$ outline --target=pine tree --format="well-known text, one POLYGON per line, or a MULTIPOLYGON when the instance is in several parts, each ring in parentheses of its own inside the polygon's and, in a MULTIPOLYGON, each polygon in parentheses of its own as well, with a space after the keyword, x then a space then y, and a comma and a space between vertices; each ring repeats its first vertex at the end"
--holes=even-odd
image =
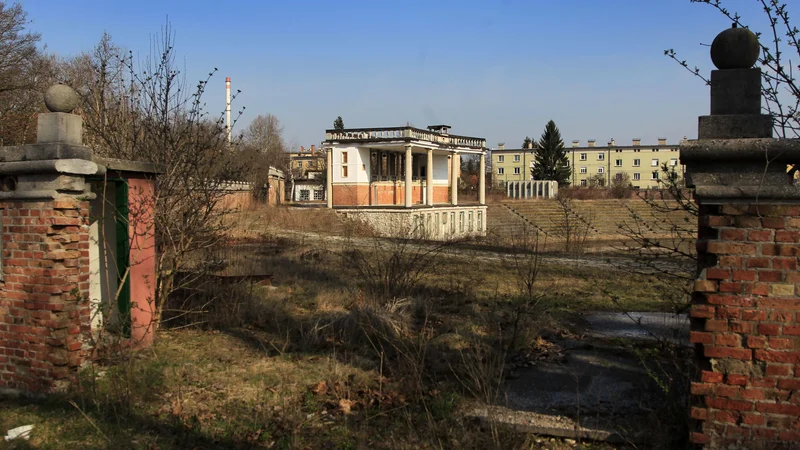
POLYGON ((535 144, 535 166, 530 170, 534 180, 556 180, 561 187, 570 185, 571 170, 566 150, 558 128, 554 121, 550 120, 547 124, 539 142, 535 144))
POLYGON ((338 116, 334 121, 333 125, 335 130, 342 130, 344 129, 344 125, 343 120, 341 116, 338 116))
POLYGON ((524 149, 532 148, 533 141, 532 140, 530 137, 526 136, 523 143, 521 148, 524 149))

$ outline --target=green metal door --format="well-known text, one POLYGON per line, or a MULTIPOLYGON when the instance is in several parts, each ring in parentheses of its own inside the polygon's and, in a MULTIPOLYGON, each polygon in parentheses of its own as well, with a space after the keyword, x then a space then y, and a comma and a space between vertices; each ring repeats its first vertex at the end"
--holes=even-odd
POLYGON ((124 180, 114 180, 115 190, 114 208, 115 212, 116 236, 116 248, 119 295, 117 300, 121 329, 125 337, 130 337, 131 329, 131 307, 130 284, 130 251, 128 185, 124 180))

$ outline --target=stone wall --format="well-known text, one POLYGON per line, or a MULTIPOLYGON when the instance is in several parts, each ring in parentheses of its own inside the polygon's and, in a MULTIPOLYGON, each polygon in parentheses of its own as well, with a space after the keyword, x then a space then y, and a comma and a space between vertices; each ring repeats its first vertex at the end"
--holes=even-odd
POLYGON ((368 224, 378 236, 405 238, 410 237, 421 239, 440 240, 459 239, 474 236, 485 236, 487 227, 486 222, 487 206, 443 206, 437 207, 406 209, 384 209, 372 207, 365 209, 341 209, 337 211, 346 217, 362 221, 368 224))

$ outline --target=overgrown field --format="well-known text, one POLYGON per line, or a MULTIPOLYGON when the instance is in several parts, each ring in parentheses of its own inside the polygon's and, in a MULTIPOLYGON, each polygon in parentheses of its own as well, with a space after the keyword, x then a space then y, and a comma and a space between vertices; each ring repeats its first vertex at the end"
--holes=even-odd
MULTIPOLYGON (((470 402, 502 402, 502 382, 508 373, 506 362, 522 354, 547 359, 554 349, 541 335, 580 336, 582 311, 674 311, 683 299, 681 289, 660 274, 644 275, 621 271, 601 258, 547 257, 517 250, 487 251, 465 243, 445 246, 359 237, 341 230, 333 235, 279 233, 273 228, 254 233, 237 232, 227 253, 237 252, 236 239, 249 239, 236 261, 253 271, 271 274, 272 285, 208 283, 175 302, 186 312, 166 323, 152 349, 115 355, 84 370, 76 388, 46 400, 0 399, 0 430, 34 423, 32 440, 5 444, 9 448, 485 448, 573 448, 582 444, 527 436, 493 424, 478 424, 463 414, 470 402)), ((612 448, 606 444, 583 444, 583 448, 612 448)))

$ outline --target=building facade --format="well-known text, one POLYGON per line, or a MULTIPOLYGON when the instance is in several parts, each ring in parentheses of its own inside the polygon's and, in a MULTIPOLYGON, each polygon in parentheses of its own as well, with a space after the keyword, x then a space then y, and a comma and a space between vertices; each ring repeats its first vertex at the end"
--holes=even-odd
POLYGON ((286 185, 286 198, 292 202, 312 202, 316 201, 321 202, 326 199, 325 180, 327 153, 318 148, 314 145, 308 150, 301 146, 299 152, 295 152, 289 153, 290 180, 286 185))
POLYGON ((297 178, 307 178, 311 179, 315 178, 317 174, 324 172, 326 167, 326 153, 320 149, 318 149, 313 144, 309 150, 302 146, 299 152, 289 152, 289 167, 293 174, 297 178))
POLYGON ((484 235, 486 230, 485 179, 485 139, 452 135, 447 125, 436 125, 424 130, 409 126, 403 127, 327 130, 324 144, 328 153, 327 162, 327 205, 349 215, 355 214, 372 225, 376 232, 383 235, 413 233, 427 238, 442 239, 471 235, 484 235), (480 168, 478 184, 479 200, 477 204, 458 205, 458 186, 460 171, 460 160, 463 155, 478 155, 480 168))
MULTIPOLYGON (((633 139, 630 146, 617 145, 613 139, 605 146, 598 147, 595 140, 589 140, 586 146, 581 146, 579 141, 572 141, 572 147, 567 149, 569 161, 572 171, 571 182, 572 186, 585 186, 596 185, 609 186, 616 180, 627 178, 634 188, 645 189, 657 188, 662 174, 661 167, 664 163, 674 168, 682 178, 684 169, 680 163, 679 144, 668 144, 666 138, 659 138, 656 145, 642 145, 640 139, 633 139)), ((493 177, 497 185, 503 185, 511 181, 523 181, 532 180, 531 173, 535 159, 533 149, 512 149, 498 148, 492 150, 493 177)))

